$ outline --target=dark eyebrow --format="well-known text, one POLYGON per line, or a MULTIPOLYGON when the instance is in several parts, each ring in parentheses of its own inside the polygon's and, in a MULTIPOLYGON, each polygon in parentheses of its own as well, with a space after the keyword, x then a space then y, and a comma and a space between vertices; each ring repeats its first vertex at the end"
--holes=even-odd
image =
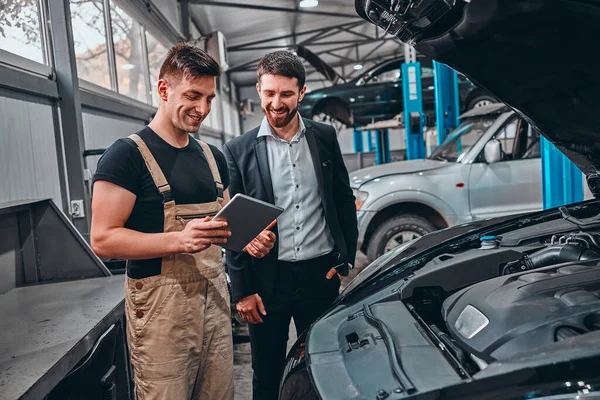
MULTIPOLYGON (((295 92, 291 90, 287 90, 289 91, 284 91, 280 94, 291 95, 295 94, 295 92)), ((266 90, 264 91, 268 94, 272 94, 277 93, 273 90, 266 90)))
MULTIPOLYGON (((184 92, 184 95, 193 95, 202 97, 205 95, 201 92, 196 90, 191 89, 184 92)), ((217 97, 215 93, 212 93, 206 97, 211 98, 217 97)))
POLYGON ((203 96, 203 93, 200 92, 195 90, 187 90, 183 93, 186 95, 190 95, 203 96))

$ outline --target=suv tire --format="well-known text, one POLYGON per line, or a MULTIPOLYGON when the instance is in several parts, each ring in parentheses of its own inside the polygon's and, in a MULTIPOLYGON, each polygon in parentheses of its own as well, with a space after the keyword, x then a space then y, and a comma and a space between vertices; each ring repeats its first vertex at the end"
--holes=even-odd
POLYGON ((367 250, 367 257, 369 262, 373 261, 384 254, 387 244, 395 235, 399 235, 403 232, 416 238, 436 230, 436 228, 426 219, 416 215, 405 214, 395 216, 391 218, 377 228, 371 237, 367 250))

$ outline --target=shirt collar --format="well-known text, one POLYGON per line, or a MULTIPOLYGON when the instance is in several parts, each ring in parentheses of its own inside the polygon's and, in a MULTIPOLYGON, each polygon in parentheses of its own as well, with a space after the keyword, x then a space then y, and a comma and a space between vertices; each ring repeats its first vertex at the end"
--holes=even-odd
MULTIPOLYGON (((257 136, 258 137, 266 136, 270 136, 277 140, 281 140, 273 131, 265 115, 261 123, 257 136)), ((292 141, 296 141, 300 139, 305 135, 306 127, 301 116, 298 111, 297 116, 299 120, 299 126, 298 131, 292 140, 292 141)))

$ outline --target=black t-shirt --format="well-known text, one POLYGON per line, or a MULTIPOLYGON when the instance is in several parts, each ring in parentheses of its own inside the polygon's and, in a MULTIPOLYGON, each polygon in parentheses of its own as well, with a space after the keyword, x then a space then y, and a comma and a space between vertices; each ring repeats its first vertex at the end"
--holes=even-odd
MULTIPOLYGON (((149 172, 137 145, 128 137, 116 141, 108 148, 99 161, 93 181, 104 180, 122 187, 136 195, 135 205, 125 227, 137 231, 147 233, 164 233, 164 212, 162 198, 149 172)), ((150 128, 146 127, 138 133, 146 144, 155 158, 171 188, 172 194, 176 204, 198 204, 216 201, 217 191, 210 168, 199 143, 191 137, 187 146, 183 148, 176 148, 167 143, 150 128)), ((128 263, 127 273, 131 278, 138 279, 161 274, 161 258, 144 260, 133 260, 128 263)), ((219 149, 209 144, 216 161, 224 188, 229 186, 229 176, 225 157, 219 149)))

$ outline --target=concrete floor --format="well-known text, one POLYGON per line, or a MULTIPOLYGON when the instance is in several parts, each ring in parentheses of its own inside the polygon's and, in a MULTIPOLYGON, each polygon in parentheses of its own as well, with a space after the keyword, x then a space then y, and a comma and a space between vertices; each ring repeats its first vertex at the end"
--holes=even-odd
MULTIPOLYGON (((234 400, 252 400, 252 377, 251 358, 250 343, 242 343, 239 341, 244 341, 247 334, 247 326, 243 326, 234 328, 234 400)), ((342 279, 341 289, 346 286, 359 271, 367 265, 367 261, 365 256, 359 252, 355 263, 356 267, 350 272, 349 276, 342 279)), ((288 345, 288 350, 295 341, 297 337, 293 321, 290 325, 290 329, 288 345)))

